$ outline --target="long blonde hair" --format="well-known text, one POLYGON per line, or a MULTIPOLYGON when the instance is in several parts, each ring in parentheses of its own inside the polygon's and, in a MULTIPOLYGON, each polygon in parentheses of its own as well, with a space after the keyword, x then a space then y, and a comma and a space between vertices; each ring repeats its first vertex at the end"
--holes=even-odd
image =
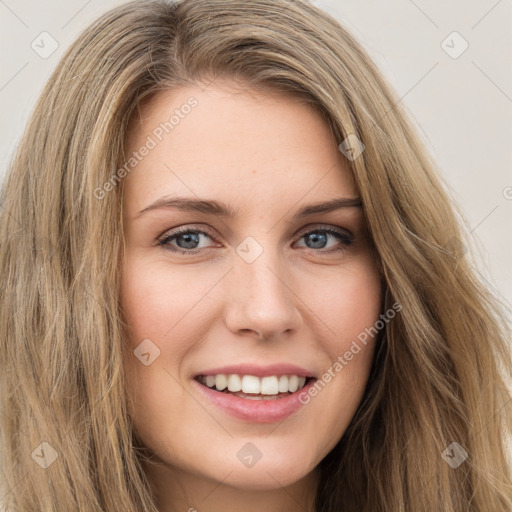
POLYGON ((511 399, 506 380, 512 366, 507 344, 509 333, 497 303, 475 273, 467 255, 457 213, 444 190, 435 167, 394 94, 363 49, 341 25, 316 7, 300 0, 185 0, 174 3, 158 0, 129 2, 104 14, 77 38, 60 62, 45 87, 11 163, 2 191, 0 219, 0 263, 2 298, 0 309, 0 443, 4 509, 21 512, 48 511, 157 512, 127 412, 122 358, 125 350, 125 325, 119 305, 119 263, 123 253, 122 180, 100 199, 96 190, 117 172, 130 119, 140 103, 159 90, 207 82, 225 76, 249 87, 285 91, 299 96, 322 113, 340 143, 352 133, 366 145, 363 154, 349 162, 362 200, 366 223, 385 282, 385 309, 397 301, 403 309, 384 329, 363 400, 342 439, 321 463, 323 475, 316 499, 318 512, 512 511, 512 478, 505 439, 511 425, 508 403, 511 399), (447 463, 446 448, 453 458, 454 448, 467 451, 467 458, 456 468, 447 463))

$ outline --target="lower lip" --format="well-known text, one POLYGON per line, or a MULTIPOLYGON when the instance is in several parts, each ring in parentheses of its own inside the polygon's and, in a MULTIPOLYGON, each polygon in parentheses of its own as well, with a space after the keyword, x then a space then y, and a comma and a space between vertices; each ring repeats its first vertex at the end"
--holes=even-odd
POLYGON ((249 422, 256 423, 271 423, 281 421, 300 409, 303 404, 299 400, 299 395, 305 392, 316 382, 312 379, 306 386, 295 392, 281 398, 266 400, 256 400, 246 399, 233 395, 213 390, 193 379, 193 382, 206 397, 211 402, 222 409, 228 414, 239 419, 249 422))

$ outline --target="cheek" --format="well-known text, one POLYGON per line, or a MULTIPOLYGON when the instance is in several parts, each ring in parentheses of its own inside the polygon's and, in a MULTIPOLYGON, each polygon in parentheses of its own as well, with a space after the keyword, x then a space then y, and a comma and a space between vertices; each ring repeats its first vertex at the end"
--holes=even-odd
POLYGON ((342 272, 338 272, 333 274, 323 287, 310 288, 308 305, 316 314, 318 326, 323 325, 329 333, 318 341, 319 347, 326 355, 323 374, 319 378, 315 388, 303 396, 303 402, 314 410, 313 417, 317 414, 322 415, 325 421, 325 439, 334 442, 339 436, 329 436, 327 432, 342 434, 352 418, 363 396, 372 364, 376 341, 384 325, 380 320, 382 301, 380 276, 372 264, 366 262, 342 272))
POLYGON ((161 262, 145 262, 134 257, 127 260, 123 268, 123 274, 121 291, 122 307, 130 327, 130 340, 132 345, 136 345, 146 338, 157 340, 172 351, 173 347, 168 345, 177 335, 188 315, 195 306, 199 298, 204 296, 211 285, 207 282, 199 280, 195 274, 180 267, 162 266, 161 262))
POLYGON ((120 296, 121 306, 128 328, 126 334, 126 348, 124 354, 124 368, 127 376, 126 383, 130 410, 137 428, 145 425, 145 418, 158 416, 161 403, 172 403, 179 399, 181 388, 171 376, 177 377, 176 365, 188 349, 187 340, 191 339, 195 333, 184 334, 183 329, 191 327, 184 319, 192 307, 200 290, 194 289, 199 286, 193 279, 189 280, 180 272, 158 270, 160 265, 129 255, 123 264, 120 296))
POLYGON ((324 286, 310 286, 306 294, 309 298, 308 305, 323 322, 328 330, 328 335, 323 339, 329 346, 324 347, 326 352, 332 356, 336 356, 346 350, 352 340, 356 340, 359 335, 364 336, 365 329, 373 326, 378 319, 381 312, 382 296, 380 277, 374 265, 369 261, 363 260, 356 265, 346 268, 341 271, 332 273, 325 281, 324 286))

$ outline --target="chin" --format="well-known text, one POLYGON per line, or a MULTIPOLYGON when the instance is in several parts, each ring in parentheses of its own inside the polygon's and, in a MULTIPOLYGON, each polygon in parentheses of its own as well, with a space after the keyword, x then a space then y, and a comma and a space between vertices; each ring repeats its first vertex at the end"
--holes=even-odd
POLYGON ((290 486, 294 484, 306 476, 308 472, 297 472, 291 473, 289 467, 284 465, 280 467, 270 466, 262 467, 258 470, 254 468, 242 470, 238 468, 229 475, 224 482, 232 487, 246 491, 268 491, 280 489, 290 486))
POLYGON ((303 462, 299 462, 296 457, 290 456, 286 453, 274 453, 272 457, 267 457, 266 461, 264 456, 251 466, 246 466, 237 460, 233 464, 233 461, 229 461, 222 472, 223 476, 220 475, 218 469, 211 472, 217 480, 222 479, 222 477, 229 474, 224 483, 236 488, 243 490, 273 490, 278 489, 292 485, 307 476, 317 465, 312 461, 308 464, 303 462))

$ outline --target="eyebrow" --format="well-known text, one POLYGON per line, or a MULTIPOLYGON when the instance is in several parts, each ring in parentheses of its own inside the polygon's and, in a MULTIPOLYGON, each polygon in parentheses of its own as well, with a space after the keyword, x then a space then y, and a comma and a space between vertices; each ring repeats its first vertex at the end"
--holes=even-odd
MULTIPOLYGON (((162 197, 151 204, 136 214, 136 218, 150 211, 161 209, 175 208, 179 210, 197 212, 220 217, 232 219, 238 217, 239 210, 216 200, 206 200, 184 197, 178 197, 172 198, 166 197, 162 197)), ((346 198, 340 197, 324 202, 304 206, 295 213, 293 217, 294 220, 303 218, 314 214, 325 213, 344 208, 361 208, 362 204, 360 198, 346 198)))

